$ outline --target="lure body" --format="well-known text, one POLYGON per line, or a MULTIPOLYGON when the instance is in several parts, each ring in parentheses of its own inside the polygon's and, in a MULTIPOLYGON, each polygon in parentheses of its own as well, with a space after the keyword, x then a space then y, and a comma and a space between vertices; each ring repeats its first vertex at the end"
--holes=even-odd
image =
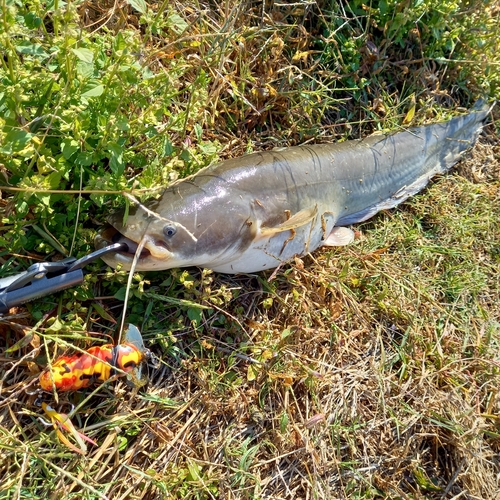
POLYGON ((129 373, 136 371, 146 357, 146 352, 139 332, 135 326, 129 325, 124 337, 125 342, 117 345, 109 344, 92 347, 85 351, 76 353, 72 355, 63 355, 54 362, 49 369, 42 373, 39 380, 41 388, 50 392, 54 388, 61 392, 74 391, 90 387, 95 384, 107 381, 114 375, 118 375, 122 372, 129 373))
POLYGON ((135 346, 131 344, 122 344, 118 345, 108 344, 107 345, 91 347, 87 351, 68 356, 62 356, 52 364, 52 369, 41 374, 40 383, 42 389, 50 391, 54 385, 58 391, 74 391, 89 387, 95 384, 104 382, 119 372, 116 369, 126 372, 130 372, 140 365, 144 358, 144 354, 135 346))

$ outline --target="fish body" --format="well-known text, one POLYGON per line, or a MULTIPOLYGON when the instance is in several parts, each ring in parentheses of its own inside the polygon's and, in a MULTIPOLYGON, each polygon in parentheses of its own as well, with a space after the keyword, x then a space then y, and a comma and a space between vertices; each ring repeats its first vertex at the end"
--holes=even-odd
POLYGON ((137 245, 142 240, 144 248, 138 261, 137 270, 160 270, 178 267, 197 266, 225 273, 248 273, 274 268, 296 256, 302 256, 324 245, 342 245, 352 240, 352 232, 344 226, 366 220, 381 210, 394 207, 422 189, 434 175, 445 172, 457 162, 465 150, 475 143, 490 108, 480 103, 467 114, 442 123, 424 126, 388 135, 373 135, 364 139, 332 144, 307 145, 255 153, 222 162, 168 187, 159 199, 133 209, 123 225, 123 213, 114 214, 109 220, 112 228, 98 235, 95 245, 102 247, 112 241, 128 242, 130 251, 107 255, 104 259, 110 266, 129 268, 137 245))

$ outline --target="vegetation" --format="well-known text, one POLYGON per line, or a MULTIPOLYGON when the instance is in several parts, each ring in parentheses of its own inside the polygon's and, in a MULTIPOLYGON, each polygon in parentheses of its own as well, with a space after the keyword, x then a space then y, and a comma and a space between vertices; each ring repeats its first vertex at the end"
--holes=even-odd
MULTIPOLYGON (((500 279, 500 169, 498 127, 494 120, 476 147, 455 172, 438 180, 403 206, 356 227, 361 237, 350 247, 321 251, 283 267, 277 275, 227 276, 196 269, 134 274, 128 306, 123 310, 128 273, 92 263, 82 285, 13 309, 0 322, 0 499, 311 498, 495 498, 499 490, 500 279), (139 327, 152 354, 148 387, 132 390, 121 380, 77 393, 41 396, 59 411, 70 413, 74 426, 98 443, 84 457, 69 450, 43 422, 36 377, 59 354, 111 341, 122 314, 139 327)), ((216 161, 264 148, 356 138, 378 131, 445 119, 480 98, 498 99, 500 91, 499 7, 495 1, 421 0, 259 2, 252 0, 145 2, 0 0, 0 265, 0 277, 22 271, 34 262, 90 253, 96 231, 113 208, 161 193, 162 186, 216 161)))

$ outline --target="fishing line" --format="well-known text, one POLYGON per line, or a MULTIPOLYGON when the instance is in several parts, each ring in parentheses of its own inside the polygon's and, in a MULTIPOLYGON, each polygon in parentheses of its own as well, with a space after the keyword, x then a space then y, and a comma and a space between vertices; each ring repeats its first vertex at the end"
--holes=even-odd
POLYGON ((139 242, 132 261, 127 282, 126 291, 124 301, 122 316, 120 324, 119 332, 118 336, 117 345, 121 343, 126 314, 126 310, 128 302, 129 294, 132 283, 133 277, 134 272, 141 253, 144 247, 146 240, 146 238, 144 234, 139 242))
POLYGON ((191 238, 195 242, 199 241, 190 230, 186 227, 178 222, 173 221, 162 216, 158 213, 151 210, 146 206, 139 201, 139 200, 129 193, 123 192, 124 196, 130 200, 138 206, 148 215, 162 221, 173 224, 183 229, 191 238))
MULTIPOLYGON (((77 208, 76 219, 73 236, 71 244, 70 249, 69 255, 73 255, 73 251, 77 235, 78 227, 78 223, 80 214, 82 198, 81 192, 78 196, 77 208)), ((83 166, 81 166, 80 169, 80 177, 79 190, 81 191, 83 187, 83 166)))

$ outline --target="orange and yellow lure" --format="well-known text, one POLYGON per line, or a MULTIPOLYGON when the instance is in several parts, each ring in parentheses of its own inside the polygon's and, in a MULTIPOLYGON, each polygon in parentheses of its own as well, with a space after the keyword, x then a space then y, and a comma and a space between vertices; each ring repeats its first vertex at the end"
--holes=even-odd
POLYGON ((120 375, 120 372, 130 373, 137 370, 146 357, 146 353, 139 330, 133 325, 128 325, 124 338, 125 342, 117 345, 110 344, 92 347, 86 351, 77 353, 73 355, 60 357, 52 364, 51 368, 40 375, 39 382, 42 389, 50 391, 54 388, 61 392, 68 391, 74 391, 89 387, 95 384, 105 382, 114 375, 120 375))

